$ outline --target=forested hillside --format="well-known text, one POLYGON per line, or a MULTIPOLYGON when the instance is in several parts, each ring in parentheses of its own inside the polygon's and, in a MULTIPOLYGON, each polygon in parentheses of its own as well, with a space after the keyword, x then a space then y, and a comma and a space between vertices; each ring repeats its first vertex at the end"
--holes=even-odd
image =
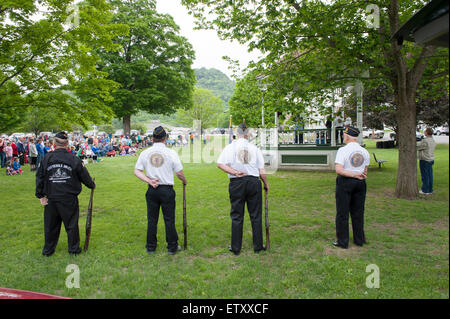
POLYGON ((235 82, 229 79, 226 74, 225 74, 219 70, 213 68, 209 69, 206 68, 194 69, 196 75, 197 81, 196 86, 200 88, 204 88, 210 90, 217 96, 223 100, 228 107, 228 102, 232 95, 235 87, 235 82))

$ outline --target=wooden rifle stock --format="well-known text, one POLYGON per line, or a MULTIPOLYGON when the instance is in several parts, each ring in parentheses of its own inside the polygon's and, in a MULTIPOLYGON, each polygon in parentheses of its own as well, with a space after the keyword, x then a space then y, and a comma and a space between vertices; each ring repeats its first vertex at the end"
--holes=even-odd
POLYGON ((187 248, 187 227, 186 208, 186 186, 187 185, 183 184, 183 223, 184 241, 184 250, 188 249, 187 248))
MULTIPOLYGON (((93 203, 93 199, 94 189, 91 189, 90 199, 88 208, 88 212, 86 220, 86 233, 85 238, 84 251, 87 251, 89 244, 91 232, 92 220, 93 203)), ((95 178, 93 180, 95 183, 95 178)))
POLYGON ((270 248, 270 241, 269 224, 268 207, 268 198, 267 191, 265 191, 265 221, 266 239, 266 250, 269 250, 270 248))

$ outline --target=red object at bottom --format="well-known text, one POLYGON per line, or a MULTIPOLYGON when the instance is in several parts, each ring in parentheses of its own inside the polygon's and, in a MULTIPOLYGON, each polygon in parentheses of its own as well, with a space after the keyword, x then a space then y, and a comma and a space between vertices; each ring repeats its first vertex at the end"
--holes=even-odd
POLYGON ((41 293, 34 292, 21 290, 5 288, 0 288, 0 299, 71 299, 69 298, 41 293))

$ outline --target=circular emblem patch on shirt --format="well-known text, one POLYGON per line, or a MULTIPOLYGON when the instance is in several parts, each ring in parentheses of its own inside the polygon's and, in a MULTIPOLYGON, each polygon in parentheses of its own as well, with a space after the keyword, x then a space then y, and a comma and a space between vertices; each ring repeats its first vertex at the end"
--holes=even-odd
POLYGON ((164 163, 164 158, 161 154, 157 153, 153 153, 150 157, 150 163, 153 167, 157 168, 161 167, 164 163))
POLYGON ((242 164, 249 164, 250 160, 251 162, 250 154, 247 149, 241 149, 237 154, 238 161, 242 164))
POLYGON ((351 165, 356 168, 362 166, 364 162, 364 158, 362 154, 358 152, 356 152, 351 155, 350 160, 351 165))

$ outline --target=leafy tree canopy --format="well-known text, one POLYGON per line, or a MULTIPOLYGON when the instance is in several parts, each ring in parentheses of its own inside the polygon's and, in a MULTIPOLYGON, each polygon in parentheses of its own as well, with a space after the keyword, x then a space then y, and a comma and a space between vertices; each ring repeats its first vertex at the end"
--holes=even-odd
POLYGON ((207 0, 182 0, 183 4, 188 8, 197 19, 199 28, 215 29, 222 38, 232 39, 248 44, 250 50, 257 49, 264 54, 264 58, 249 67, 264 74, 268 84, 274 83, 287 92, 285 96, 291 100, 304 101, 299 107, 305 110, 307 104, 323 105, 321 100, 325 100, 333 88, 341 88, 361 80, 365 90, 385 84, 392 88, 398 128, 399 158, 398 178, 395 192, 398 197, 413 199, 418 197, 415 129, 416 125, 416 94, 423 81, 439 81, 442 87, 448 87, 448 48, 437 48, 433 46, 406 42, 401 45, 391 39, 394 33, 416 12, 427 3, 421 0, 401 1, 397 0, 381 1, 346 0, 326 1, 307 0, 303 1, 291 0, 257 0, 253 1, 239 0, 229 1, 207 0))
POLYGON ((217 122, 224 111, 224 102, 220 98, 216 96, 209 90, 201 88, 195 88, 193 99, 193 107, 189 109, 179 109, 177 113, 177 121, 181 124, 188 127, 192 127, 194 120, 200 120, 201 122, 202 128, 207 128, 217 126, 217 122))
POLYGON ((124 24, 129 26, 129 34, 116 38, 115 42, 122 48, 119 52, 101 52, 102 61, 100 67, 101 71, 109 73, 108 79, 119 83, 120 87, 113 94, 114 100, 108 103, 112 108, 116 116, 124 119, 124 130, 128 131, 130 127, 130 117, 141 110, 151 113, 169 114, 174 112, 179 108, 189 108, 192 104, 192 92, 195 81, 195 74, 191 67, 194 56, 194 52, 190 43, 183 37, 179 35, 179 28, 170 15, 157 13, 154 0, 109 0, 114 7, 114 15, 111 24, 124 24))
POLYGON ((0 0, 0 117, 2 124, 0 129, 5 130, 19 123, 17 116, 21 114, 34 103, 37 96, 58 101, 56 112, 70 114, 72 121, 86 126, 89 121, 106 121, 113 114, 104 102, 111 99, 110 93, 115 87, 115 82, 105 79, 106 74, 97 69, 96 65, 99 59, 94 50, 101 48, 107 52, 119 48, 111 41, 114 37, 126 32, 126 27, 119 25, 111 25, 107 23, 111 17, 110 6, 105 0, 87 0, 76 3, 72 0, 0 0))

